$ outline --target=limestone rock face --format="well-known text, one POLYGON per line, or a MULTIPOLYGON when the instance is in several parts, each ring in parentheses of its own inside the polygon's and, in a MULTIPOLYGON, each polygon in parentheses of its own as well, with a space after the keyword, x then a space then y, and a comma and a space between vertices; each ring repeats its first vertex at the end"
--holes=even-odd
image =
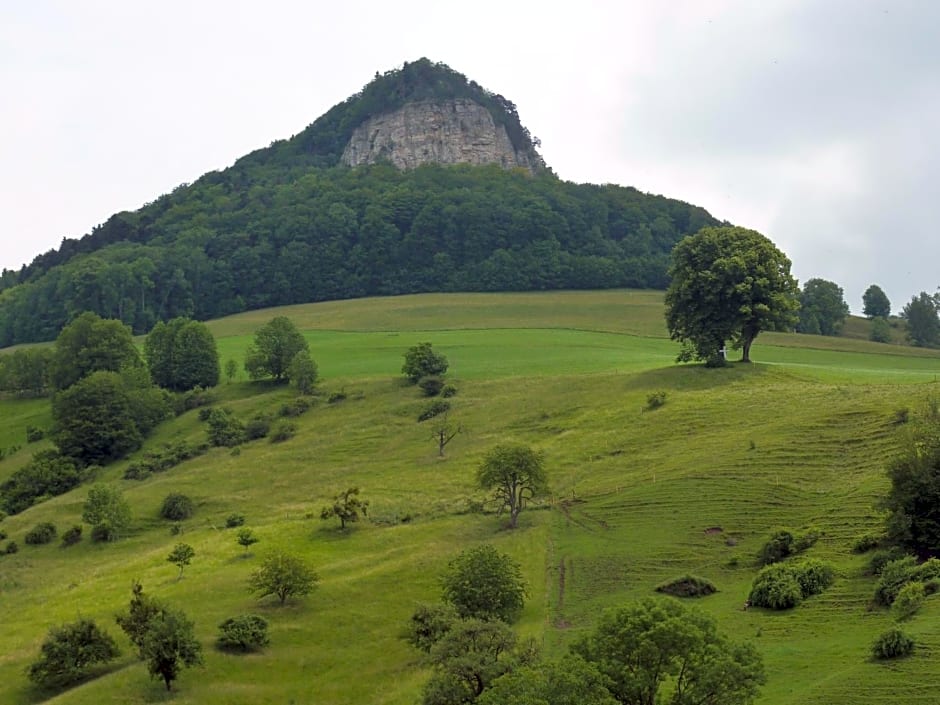
POLYGON ((454 164, 467 163, 476 165, 497 164, 505 168, 521 167, 533 172, 544 167, 544 162, 534 149, 524 152, 514 149, 505 128, 496 124, 487 109, 469 99, 447 100, 410 103, 393 112, 373 117, 357 127, 345 148, 341 159, 344 164, 352 166, 388 161, 400 169, 410 169, 426 163, 454 164))

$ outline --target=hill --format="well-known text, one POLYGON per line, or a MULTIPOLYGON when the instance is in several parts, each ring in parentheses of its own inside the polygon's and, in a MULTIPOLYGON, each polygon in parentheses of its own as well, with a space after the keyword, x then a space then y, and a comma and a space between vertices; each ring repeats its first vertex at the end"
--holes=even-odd
MULTIPOLYGON (((600 609, 652 594, 656 584, 690 571, 712 580, 720 591, 695 603, 717 619, 720 630, 754 641, 768 668, 760 704, 931 703, 940 682, 931 655, 940 643, 940 604, 934 596, 905 627, 919 642, 914 655, 887 668, 868 659, 868 644, 893 621, 888 611, 868 608, 875 581, 863 571, 867 557, 851 552, 857 537, 880 530, 881 518, 872 505, 887 487, 883 466, 904 440, 898 410, 916 411, 935 390, 939 354, 863 341, 782 334, 757 338, 753 365, 718 370, 672 365, 677 346, 664 337, 660 295, 653 292, 570 292, 389 297, 239 314, 212 323, 223 359, 240 358, 258 324, 281 312, 301 324, 325 379, 313 409, 297 419, 297 436, 279 445, 261 441, 244 445, 237 455, 221 448, 144 480, 120 480, 129 460, 106 468, 98 479, 120 485, 134 508, 132 535, 110 545, 21 546, 24 532, 40 521, 54 521, 61 530, 79 520, 84 487, 4 520, 0 527, 21 544, 19 554, 0 557, 0 606, 5 628, 0 635, 0 702, 35 703, 43 698, 27 689, 23 669, 34 658, 47 627, 86 615, 116 633, 112 616, 127 603, 132 580, 192 615, 208 658, 204 671, 182 673, 172 700, 179 703, 415 703, 428 673, 400 633, 416 603, 438 599, 437 577, 459 549, 490 541, 520 561, 531 592, 517 631, 535 637, 548 654, 557 654, 594 624, 600 609), (785 614, 741 607, 757 568, 753 557, 773 528, 813 526, 822 534, 807 554, 833 563, 838 571, 834 587, 785 614), (473 471, 488 448, 510 437, 543 450, 553 495, 524 513, 517 531, 504 531, 500 517, 478 510, 484 495, 474 488, 473 471), (428 339, 451 361, 452 417, 466 427, 440 460, 428 429, 415 418, 427 402, 398 379, 404 349, 428 339), (318 569, 322 583, 310 597, 282 608, 255 600, 244 588, 247 575, 274 546, 300 554, 318 569), (211 649, 218 622, 252 610, 271 620, 271 647, 244 658, 211 649), (345 533, 318 519, 320 509, 336 492, 356 484, 371 503, 370 520, 345 533), (173 490, 193 497, 197 512, 176 535, 156 514, 162 498, 173 490), (246 559, 224 518, 240 511, 262 539, 246 559), (180 539, 194 546, 197 555, 181 581, 165 556, 180 539), (643 410, 653 392, 665 392, 665 404, 654 411, 643 410)), ((121 636, 124 655, 111 670, 54 698, 56 703, 149 702, 165 697, 121 636)), ((218 399, 242 417, 279 408, 292 393, 238 379, 217 389, 218 399)), ((141 453, 206 433, 193 410, 162 426, 141 453)), ((2 403, 11 438, 43 419, 36 401, 2 403)), ((0 480, 17 464, 22 451, 0 463, 0 480)))
POLYGON ((124 321, 137 332, 147 332, 155 322, 183 314, 203 320, 275 305, 421 292, 586 289, 623 287, 665 288, 669 251, 679 239, 717 221, 703 208, 623 186, 566 183, 545 167, 512 102, 443 65, 422 59, 381 75, 294 136, 240 158, 229 168, 203 175, 135 211, 115 214, 81 239, 65 239, 59 248, 40 255, 18 272, 5 271, 0 279, 0 346, 54 339, 63 325, 84 310, 124 321))

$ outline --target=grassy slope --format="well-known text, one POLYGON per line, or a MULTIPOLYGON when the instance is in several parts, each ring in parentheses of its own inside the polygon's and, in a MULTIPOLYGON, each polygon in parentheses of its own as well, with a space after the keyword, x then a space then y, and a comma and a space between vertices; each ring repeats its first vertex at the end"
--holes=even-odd
MULTIPOLYGON (((940 680, 928 656, 940 643, 940 607, 931 599, 909 627, 924 645, 913 658, 889 668, 866 661, 867 644, 891 619, 865 609, 874 584, 860 573, 864 559, 849 553, 854 537, 879 527, 873 502, 885 488, 883 466, 899 440, 892 414, 932 393, 940 358, 858 341, 811 340, 822 349, 799 348, 806 336, 764 336, 753 349, 756 365, 719 370, 672 366, 676 346, 663 338, 660 296, 641 292, 402 297, 297 307, 287 313, 308 331, 328 391, 344 388, 350 398, 341 404, 320 404, 299 420, 299 436, 281 445, 251 443, 237 457, 221 449, 144 482, 119 481, 122 465, 107 469, 101 479, 120 482, 138 516, 133 535, 113 545, 24 547, 18 555, 0 558, 0 702, 29 703, 41 699, 27 688, 22 669, 34 658, 47 627, 80 615, 94 617, 116 634, 111 617, 127 603, 131 579, 140 578, 148 591, 185 608, 195 620, 208 657, 204 672, 184 672, 171 700, 181 703, 414 703, 426 674, 398 633, 416 603, 437 596, 436 577, 457 550, 490 540, 522 561, 532 592, 520 628, 557 652, 592 624, 598 609, 646 594, 661 580, 692 570, 714 580, 722 592, 699 603, 735 636, 753 638, 764 654, 770 676, 761 703, 931 702, 940 680), (751 557, 771 527, 816 524, 826 535, 810 552, 837 564, 841 576, 832 590, 785 615, 740 610, 754 572, 751 557), (502 438, 517 438, 545 450, 553 486, 552 509, 524 513, 521 530, 506 533, 493 515, 465 514, 468 500, 481 497, 473 488, 473 470, 484 452, 502 438), (448 355, 459 391, 452 416, 467 428, 439 460, 426 427, 413 421, 425 402, 395 379, 405 347, 426 338, 448 355), (282 609, 258 602, 244 592, 244 579, 263 551, 278 545, 303 554, 320 570, 321 586, 307 599, 282 609), (258 611, 272 621, 272 646, 262 654, 243 657, 218 654, 210 646, 218 621, 245 611, 258 611), (330 495, 356 484, 372 502, 372 521, 344 535, 314 517, 330 495), (178 538, 155 516, 160 502, 170 490, 190 493, 200 507, 178 538), (244 559, 223 517, 242 510, 263 541, 244 559), (180 582, 164 557, 179 539, 194 545, 198 555, 180 582), (666 406, 644 413, 647 394, 667 390, 666 406)), ((150 681, 121 635, 126 655, 108 674, 54 698, 61 703, 164 701, 161 685, 150 681)), ((61 531, 79 519, 83 488, 4 521, 3 528, 16 540, 37 521, 55 520, 61 531)), ((239 315, 213 323, 223 356, 240 357, 251 331, 274 312, 239 315)), ((277 407, 290 392, 259 390, 242 382, 219 389, 240 416, 277 407)), ((162 427, 150 445, 203 433, 192 412, 162 427)), ((4 405, 4 418, 24 419, 38 411, 26 403, 4 405)))

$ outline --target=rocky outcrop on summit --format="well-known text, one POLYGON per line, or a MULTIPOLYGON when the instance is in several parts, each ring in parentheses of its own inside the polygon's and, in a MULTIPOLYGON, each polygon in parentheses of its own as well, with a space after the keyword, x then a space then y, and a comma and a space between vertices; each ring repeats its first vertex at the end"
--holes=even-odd
POLYGON ((370 118, 356 128, 342 155, 342 162, 350 167, 386 160, 400 169, 410 169, 426 163, 452 164, 465 163, 477 165, 497 164, 505 168, 521 167, 533 172, 545 167, 544 162, 534 149, 520 151, 515 149, 504 126, 496 124, 490 112, 484 107, 469 99, 446 100, 409 103, 395 111, 370 118))

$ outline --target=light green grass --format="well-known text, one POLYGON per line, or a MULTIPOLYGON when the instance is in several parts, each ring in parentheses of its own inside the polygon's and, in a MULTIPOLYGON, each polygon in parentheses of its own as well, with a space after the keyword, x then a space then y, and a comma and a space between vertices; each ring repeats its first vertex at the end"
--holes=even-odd
MULTIPOLYGON (((15 556, 0 557, 0 703, 37 703, 23 675, 49 626, 81 616, 93 617, 118 637, 126 654, 107 674, 55 697, 55 703, 400 703, 417 703, 427 672, 399 633, 417 602, 437 599, 437 577, 458 550, 489 540, 521 561, 531 592, 519 629, 555 655, 592 626, 600 609, 648 595, 659 582, 691 571, 713 581, 721 592, 697 602, 736 638, 752 638, 765 657, 769 679, 759 703, 933 703, 940 681, 929 654, 940 645, 940 604, 934 596, 908 626, 921 645, 911 660, 889 666, 868 662, 868 644, 891 621, 887 612, 867 609, 874 582, 861 574, 864 559, 849 552, 856 536, 878 530, 880 518, 874 504, 887 485, 882 469, 903 438, 893 419, 898 408, 917 409, 934 390, 936 358, 860 341, 796 348, 807 336, 761 336, 752 352, 758 363, 715 370, 672 364, 677 345, 651 332, 660 302, 619 305, 612 293, 480 295, 453 312, 454 297, 432 296, 321 304, 296 310, 324 379, 316 406, 298 420, 298 436, 284 444, 251 443, 236 456, 222 448, 142 482, 120 481, 125 462, 105 469, 99 479, 122 486, 137 517, 131 535, 111 545, 23 547, 15 556), (204 670, 185 671, 169 697, 135 660, 112 615, 127 604, 134 578, 143 580, 146 591, 183 608, 194 618, 208 659, 204 670), (772 527, 816 525, 826 534, 808 554, 834 562, 840 576, 832 589, 785 615, 740 609, 756 570, 752 557, 772 527), (553 490, 542 506, 523 512, 519 531, 505 531, 495 515, 466 513, 469 502, 484 498, 473 484, 474 470, 488 448, 509 438, 543 449, 553 490), (457 392, 450 417, 465 428, 439 460, 428 426, 414 420, 427 401, 399 380, 403 349, 425 339, 448 356, 457 392), (246 576, 262 554, 278 545, 306 557, 321 575, 321 584, 311 596, 282 608, 258 602, 244 591, 246 576), (245 658, 216 652, 211 645, 219 621, 252 610, 271 620, 271 647, 245 658), (344 534, 316 517, 329 498, 348 486, 360 486, 373 519, 344 534), (156 516, 161 501, 170 491, 183 491, 197 502, 197 512, 178 537, 156 516), (223 519, 241 510, 261 540, 246 559, 223 519), (165 557, 180 539, 194 546, 197 555, 181 581, 165 557), (647 395, 666 391, 665 406, 645 412, 647 395), (327 404, 325 395, 341 388, 349 395, 341 404, 327 404), (553 308, 567 320, 552 327, 553 308)), ((1 526, 16 539, 37 522, 51 519, 62 531, 78 520, 85 487, 6 519, 1 526)), ((278 408, 292 392, 240 381, 219 386, 217 393, 241 418, 278 408)), ((240 357, 254 329, 280 310, 213 322, 223 356, 240 357)), ((163 425, 147 447, 204 434, 194 411, 163 425)))

